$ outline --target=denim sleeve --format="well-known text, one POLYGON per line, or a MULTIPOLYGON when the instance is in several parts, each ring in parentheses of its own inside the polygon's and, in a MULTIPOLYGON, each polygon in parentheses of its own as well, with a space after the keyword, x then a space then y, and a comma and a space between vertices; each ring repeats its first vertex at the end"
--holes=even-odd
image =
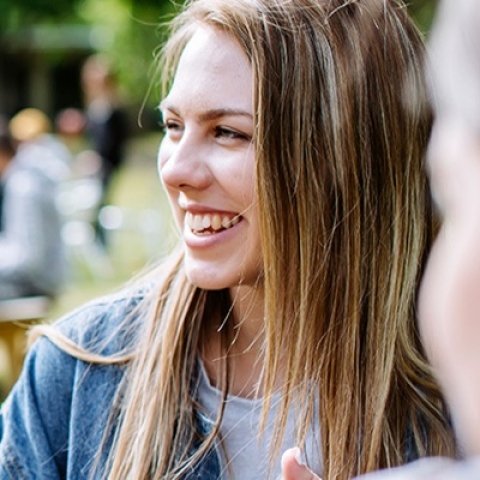
POLYGON ((68 430, 72 390, 72 379, 76 361, 53 345, 49 340, 42 338, 32 348, 27 356, 22 374, 3 406, 0 415, 0 480, 12 479, 39 480, 55 480, 65 478, 68 446, 68 430))
MULTIPOLYGON (((112 439, 116 410, 112 408, 125 371, 122 365, 102 365, 86 363, 67 354, 43 336, 36 342, 27 355, 21 375, 0 412, 0 479, 30 480, 87 479, 97 459, 106 455, 112 439)), ((142 316, 132 315, 144 295, 135 291, 118 294, 86 305, 56 323, 56 329, 80 347, 101 355, 112 355, 131 350, 142 316), (125 316, 131 320, 132 328, 119 329, 125 316)))

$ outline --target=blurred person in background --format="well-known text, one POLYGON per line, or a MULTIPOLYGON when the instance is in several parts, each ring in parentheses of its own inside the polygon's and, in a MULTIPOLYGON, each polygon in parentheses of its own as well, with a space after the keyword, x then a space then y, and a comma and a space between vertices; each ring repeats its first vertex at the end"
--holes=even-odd
POLYGON ((3 172, 6 170, 8 165, 12 162, 15 155, 16 154, 16 150, 13 139, 7 134, 7 122, 3 123, 0 117, 0 234, 3 227, 3 206, 4 188, 4 184, 1 180, 3 172))
MULTIPOLYGON (((65 108, 57 113, 54 120, 55 130, 59 138, 74 156, 75 156, 85 148, 84 142, 84 138, 86 119, 82 110, 75 108, 65 108)), ((75 158, 73 168, 75 170, 75 158)), ((76 172, 72 174, 74 177, 76 172)))
MULTIPOLYGON (((116 78, 108 62, 102 56, 96 55, 86 59, 81 72, 81 80, 86 106, 86 133, 92 144, 92 149, 98 156, 98 174, 102 189, 102 197, 99 208, 106 204, 112 180, 124 161, 126 140, 128 136, 127 116, 118 94, 116 78)), ((96 228, 97 238, 103 245, 107 241, 101 225, 97 223, 96 228)), ((91 151, 89 152, 91 165, 92 161, 91 151)))
POLYGON ((27 296, 42 295, 53 297, 58 293, 64 279, 65 267, 64 247, 61 238, 61 220, 55 204, 55 182, 43 169, 42 158, 38 158, 36 163, 30 162, 26 164, 19 161, 16 152, 15 143, 7 131, 0 131, 0 181, 3 197, 1 209, 0 252, 0 300, 27 296))
POLYGON ((84 93, 86 106, 86 132, 92 143, 93 150, 99 155, 101 163, 101 175, 104 191, 104 196, 106 196, 113 176, 123 163, 125 154, 125 147, 128 131, 126 113, 119 98, 115 76, 106 60, 99 56, 92 56, 87 59, 83 66, 81 74, 81 81, 84 93))
MULTIPOLYGON (((12 143, 10 138, 1 141, 3 142, 0 146, 0 162, 7 162, 15 153, 15 149, 12 143)), ((0 115, 0 132, 6 132, 8 127, 7 117, 1 114, 0 115)), ((2 228, 2 216, 3 194, 3 186, 0 180, 0 232, 2 228)))
POLYGON ((53 182, 57 183, 65 181, 71 177, 72 159, 71 153, 61 140, 52 132, 52 125, 47 115, 38 109, 32 108, 26 108, 17 113, 9 122, 9 129, 11 135, 18 145, 17 161, 27 166, 32 165, 36 167, 40 165, 45 174, 51 178, 53 182))

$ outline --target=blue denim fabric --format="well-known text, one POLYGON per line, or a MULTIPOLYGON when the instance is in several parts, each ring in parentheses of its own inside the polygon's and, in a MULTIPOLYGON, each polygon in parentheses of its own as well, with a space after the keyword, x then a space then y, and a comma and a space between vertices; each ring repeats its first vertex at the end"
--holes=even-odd
MULTIPOLYGON (((123 367, 94 365, 79 360, 64 352, 46 338, 40 338, 31 349, 27 356, 21 376, 2 408, 0 416, 0 480, 12 479, 41 480, 85 480, 89 478, 91 467, 98 453, 112 408, 115 394, 124 372, 123 367)), ((57 323, 59 330, 83 347, 87 347, 99 338, 106 341, 98 353, 112 354, 127 346, 130 341, 117 332, 118 325, 127 315, 131 315, 135 308, 143 299, 143 293, 128 293, 89 304, 57 323)), ((212 449, 196 469, 186 474, 185 480, 220 479, 220 464, 218 452, 212 449)), ((208 419, 198 415, 198 433, 201 437, 208 432, 210 423, 208 419)), ((110 443, 107 439, 107 450, 110 443)))

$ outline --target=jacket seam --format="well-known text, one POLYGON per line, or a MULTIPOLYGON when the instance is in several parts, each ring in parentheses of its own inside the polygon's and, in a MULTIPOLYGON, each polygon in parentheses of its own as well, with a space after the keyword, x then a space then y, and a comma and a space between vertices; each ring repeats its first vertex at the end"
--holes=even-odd
POLYGON ((27 478, 24 474, 23 470, 20 463, 15 455, 12 450, 10 446, 6 446, 5 453, 3 457, 5 461, 3 463, 9 475, 12 480, 27 480, 27 478))

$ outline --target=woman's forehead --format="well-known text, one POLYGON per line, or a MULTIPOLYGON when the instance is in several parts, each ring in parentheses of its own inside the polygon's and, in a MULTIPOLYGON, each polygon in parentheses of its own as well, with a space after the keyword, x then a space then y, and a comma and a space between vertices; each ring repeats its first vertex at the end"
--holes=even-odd
POLYGON ((242 111, 252 115, 253 107, 252 68, 246 55, 237 42, 230 36, 220 30, 208 28, 198 28, 182 52, 171 89, 161 106, 180 108, 184 105, 193 104, 199 105, 204 110, 220 109, 242 111))

